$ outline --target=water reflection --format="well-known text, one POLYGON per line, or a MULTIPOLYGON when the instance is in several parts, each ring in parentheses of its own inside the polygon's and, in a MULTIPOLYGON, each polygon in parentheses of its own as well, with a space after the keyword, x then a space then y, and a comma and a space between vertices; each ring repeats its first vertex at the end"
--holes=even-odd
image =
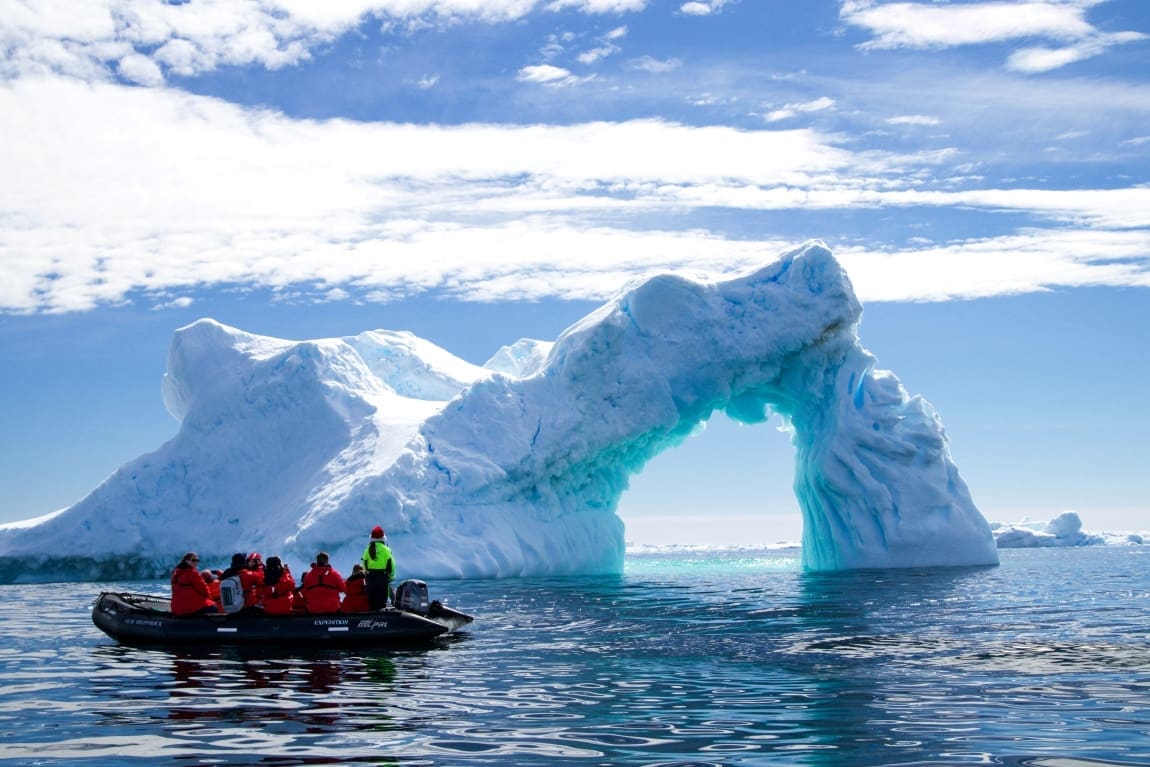
MULTIPOLYGON (((419 726, 419 719, 403 715, 404 701, 396 698, 397 681, 406 679, 415 685, 429 673, 425 654, 417 651, 396 652, 307 651, 295 655, 230 648, 202 651, 127 648, 113 645, 94 648, 92 655, 98 669, 91 682, 92 716, 101 721, 104 732, 151 732, 147 747, 162 756, 181 752, 194 744, 193 752, 225 761, 242 753, 328 759, 333 744, 344 741, 348 732, 371 732, 377 744, 410 740, 419 726)), ((98 743, 61 740, 47 751, 59 758, 91 751, 98 743)), ((102 744, 110 752, 125 746, 120 738, 102 744)), ((347 757, 343 745, 335 750, 347 757)))

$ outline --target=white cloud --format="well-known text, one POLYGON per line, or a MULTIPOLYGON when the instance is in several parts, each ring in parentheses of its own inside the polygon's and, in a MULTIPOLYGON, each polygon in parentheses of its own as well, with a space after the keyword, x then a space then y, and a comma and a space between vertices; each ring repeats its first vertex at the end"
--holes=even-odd
POLYGON ((620 52, 621 48, 615 45, 604 45, 599 47, 591 49, 582 53, 577 56, 577 60, 584 65, 591 65, 602 59, 620 52))
POLYGON ((727 4, 728 0, 692 0, 682 4, 679 9, 679 12, 686 15, 704 16, 719 12, 723 6, 727 4))
POLYGON ((902 115, 886 119, 887 123, 895 125, 936 126, 941 125, 941 120, 935 117, 923 115, 902 115))
POLYGON ((710 5, 704 2, 685 2, 680 8, 680 12, 686 15, 697 15, 699 16, 711 14, 711 9, 710 5))
POLYGON ((571 9, 590 14, 618 14, 643 10, 647 0, 426 0, 350 0, 328 3, 305 0, 203 0, 177 4, 147 0, 99 0, 61 5, 53 0, 0 0, 0 49, 6 52, 0 63, 0 78, 56 73, 89 79, 105 79, 115 73, 140 84, 152 84, 165 68, 180 76, 190 76, 226 66, 259 65, 273 70, 308 59, 313 48, 328 43, 372 17, 416 23, 426 17, 444 20, 464 18, 492 23, 518 20, 537 10, 571 9), (141 58, 151 58, 154 69, 146 69, 141 58))
POLYGON ((670 72, 680 68, 682 64, 681 60, 676 58, 672 58, 660 60, 649 56, 643 56, 629 62, 629 66, 634 69, 645 71, 652 74, 660 74, 670 72))
POLYGON ((619 53, 622 49, 616 42, 626 37, 628 31, 626 26, 618 26, 599 38, 601 44, 580 54, 576 58, 582 65, 592 65, 604 58, 619 53))
POLYGON ((575 34, 568 32, 557 34, 553 34, 548 36, 547 42, 540 51, 544 59, 551 60, 556 58, 564 53, 567 45, 575 40, 575 34))
POLYGON ((712 210, 842 210, 883 207, 1018 211, 1056 223, 1049 231, 914 251, 947 266, 936 275, 925 266, 909 269, 914 285, 875 278, 909 253, 857 255, 851 272, 864 298, 931 298, 1078 284, 1144 284, 1150 271, 1150 187, 1098 190, 968 190, 955 192, 910 188, 907 181, 940 160, 937 155, 881 155, 850 152, 814 130, 740 130, 724 127, 693 127, 653 120, 568 125, 419 125, 297 120, 162 88, 144 89, 58 79, 24 80, 0 85, 0 134, 23 138, 0 144, 6 184, 0 185, 0 311, 78 311, 145 293, 166 301, 193 286, 259 285, 285 289, 318 286, 327 298, 358 294, 402 295, 437 288, 475 299, 553 296, 600 298, 639 271, 690 266, 719 272, 750 267, 791 244, 773 239, 731 238, 684 223, 684 213, 712 210), (972 253, 971 274, 958 279, 948 271, 972 253))
POLYGON ((519 81, 549 85, 557 85, 571 82, 574 78, 571 72, 564 68, 546 64, 526 66, 517 73, 519 81))
POLYGON ((647 6, 647 0, 552 0, 546 7, 550 10, 560 10, 571 8, 588 13, 597 14, 617 14, 642 11, 647 6))
POLYGON ((152 86, 161 85, 164 81, 164 76, 159 66, 150 58, 136 54, 131 54, 121 59, 117 67, 118 74, 126 80, 143 85, 152 86))
POLYGON ((1095 30, 1084 18, 1085 8, 1082 4, 1059 2, 982 2, 947 4, 912 2, 890 2, 879 4, 846 0, 842 3, 840 15, 848 23, 869 29, 877 37, 864 45, 867 49, 909 47, 918 48, 941 47, 1002 41, 1030 37, 1042 37, 1064 40, 1082 39, 1095 30))
POLYGON ((765 118, 769 122, 776 122, 791 118, 804 113, 810 113, 822 111, 833 108, 835 101, 827 97, 821 98, 806 102, 788 104, 781 108, 768 113, 765 118))
POLYGON ((1026 73, 1039 73, 1049 71, 1102 54, 1105 50, 1113 45, 1142 39, 1147 36, 1137 33, 1121 33, 1112 35, 1097 35, 1073 45, 1060 48, 1030 47, 1013 52, 1008 58, 1007 65, 1010 69, 1026 73))
POLYGON ((195 300, 190 297, 182 296, 170 300, 164 301, 154 304, 152 308, 158 311, 168 309, 185 309, 193 305, 195 300))
POLYGON ((835 253, 850 276, 857 292, 864 301, 942 300, 974 298, 1039 291, 1059 287, 1096 286, 1150 286, 1150 264, 1147 257, 1148 232, 1104 232, 1073 230, 1028 231, 1016 235, 975 239, 935 246, 923 246, 902 250, 878 251, 842 248, 835 253))
POLYGON ((917 48, 926 49, 1043 38, 1065 44, 1056 48, 1041 46, 1030 47, 1014 52, 1007 61, 1011 69, 1030 73, 1047 71, 1100 54, 1112 45, 1146 38, 1139 32, 1102 33, 1086 20, 1087 9, 1106 0, 1032 0, 1021 2, 988 1, 951 4, 912 2, 893 2, 877 3, 872 0, 841 0, 840 17, 848 23, 869 30, 875 37, 862 45, 863 49, 917 48))

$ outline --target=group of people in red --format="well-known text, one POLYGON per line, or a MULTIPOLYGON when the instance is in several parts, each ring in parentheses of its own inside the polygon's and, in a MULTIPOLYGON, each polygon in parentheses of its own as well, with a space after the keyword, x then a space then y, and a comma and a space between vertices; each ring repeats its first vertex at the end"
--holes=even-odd
POLYGON ((346 580, 331 564, 327 552, 319 552, 298 586, 287 564, 278 557, 269 557, 265 564, 259 553, 235 553, 227 570, 200 570, 198 556, 194 551, 185 554, 171 575, 171 612, 175 617, 217 613, 261 613, 267 615, 314 614, 363 612, 386 608, 391 589, 391 582, 394 575, 394 560, 381 526, 375 526, 360 563, 354 565, 350 576, 346 580))

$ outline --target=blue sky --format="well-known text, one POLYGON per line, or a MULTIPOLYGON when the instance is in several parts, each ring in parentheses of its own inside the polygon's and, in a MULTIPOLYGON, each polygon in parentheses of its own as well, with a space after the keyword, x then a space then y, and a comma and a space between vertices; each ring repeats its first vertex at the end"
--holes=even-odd
MULTIPOLYGON (((409 329, 476 363, 521 336, 550 339, 636 275, 665 268, 735 274, 810 238, 823 239, 841 260, 864 303, 862 343, 941 413, 960 469, 987 518, 1001 522, 1078 510, 1088 527, 1150 528, 1146 386, 1150 365, 1150 7, 1141 0, 910 2, 730 0, 358 0, 348 3, 94 0, 64 14, 54 2, 0 1, 0 521, 36 516, 73 503, 124 462, 157 447, 177 430, 158 393, 173 330, 205 315, 256 333, 297 339, 352 334, 371 328, 409 329)), ((719 536, 719 522, 687 524, 701 514, 734 514, 722 535, 746 539, 745 515, 758 516, 753 536, 789 537, 791 452, 785 436, 769 428, 741 429, 716 418, 704 434, 650 464, 623 502, 626 521, 691 539, 719 536)))

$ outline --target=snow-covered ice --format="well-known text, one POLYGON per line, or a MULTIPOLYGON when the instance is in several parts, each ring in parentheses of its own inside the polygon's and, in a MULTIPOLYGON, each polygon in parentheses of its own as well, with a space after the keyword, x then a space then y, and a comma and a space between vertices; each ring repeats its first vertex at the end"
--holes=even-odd
POLYGON ((1026 519, 1010 524, 995 522, 991 525, 998 547, 1005 548, 1069 547, 1099 545, 1143 544, 1146 538, 1142 533, 1127 531, 1120 532, 1086 531, 1078 512, 1066 511, 1047 521, 1037 521, 1026 519))
POLYGON ((861 309, 846 275, 827 248, 812 242, 753 272, 729 279, 660 274, 636 281, 551 342, 522 340, 500 350, 479 368, 412 334, 378 330, 351 337, 297 342, 257 336, 205 319, 175 331, 163 385, 164 404, 182 424, 173 440, 127 464, 75 505, 51 516, 0 528, 0 580, 163 575, 187 549, 224 564, 234 551, 259 550, 301 565, 326 549, 337 563, 356 562, 371 527, 383 524, 406 576, 469 577, 621 572, 625 531, 615 509, 632 476, 659 453, 680 443, 718 410, 745 424, 764 422, 774 411, 789 424, 796 453, 795 491, 803 514, 802 564, 810 570, 996 564, 996 541, 953 462, 941 420, 925 399, 909 394, 861 345, 857 332, 861 309))

